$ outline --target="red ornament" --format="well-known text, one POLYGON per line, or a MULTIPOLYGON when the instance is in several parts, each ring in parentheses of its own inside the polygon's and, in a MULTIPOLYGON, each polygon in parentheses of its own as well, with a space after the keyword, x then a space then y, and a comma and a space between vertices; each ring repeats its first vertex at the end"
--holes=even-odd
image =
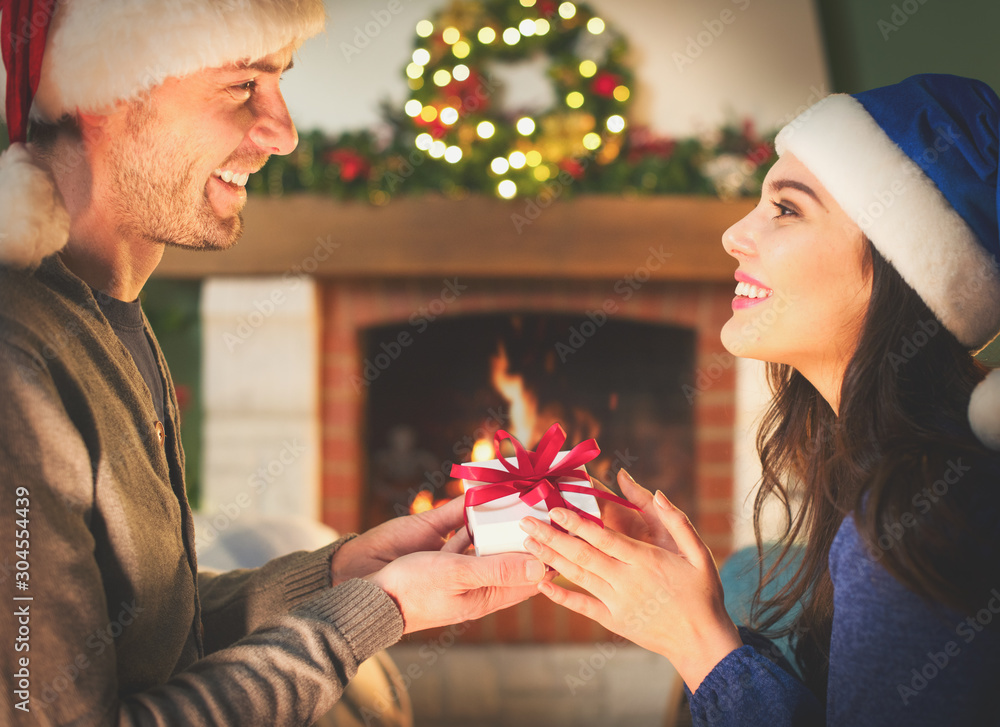
POLYGON ((591 85, 591 90, 597 95, 606 98, 612 98, 615 88, 621 85, 621 77, 608 71, 602 70, 595 75, 591 85))
POLYGON ((340 169, 340 177, 342 181, 350 182, 360 178, 366 178, 371 168, 370 163, 359 153, 352 149, 343 148, 333 150, 326 155, 327 161, 333 164, 337 164, 340 169))
POLYGON ((633 130, 631 135, 627 161, 631 163, 637 163, 646 157, 653 156, 659 157, 665 160, 671 156, 676 146, 676 141, 665 137, 657 137, 646 127, 640 127, 633 130))
POLYGON ((559 162, 558 166, 565 171, 574 179, 579 179, 583 176, 585 169, 581 163, 574 158, 566 158, 559 162))
POLYGON ((556 14, 557 10, 557 4, 552 0, 538 0, 537 6, 540 17, 550 18, 556 14))
POLYGON ((746 159, 755 166, 759 166, 771 159, 775 152, 773 145, 766 142, 759 142, 752 146, 746 154, 746 159))
POLYGON ((179 413, 183 415, 188 408, 191 402, 193 397, 190 386, 186 384, 175 384, 175 396, 177 401, 179 413))
POLYGON ((493 85, 486 79, 478 75, 471 74, 464 81, 452 80, 443 90, 447 97, 457 97, 460 101, 460 106, 457 110, 464 116, 469 113, 482 112, 490 108, 492 95, 497 91, 497 86, 493 85))
POLYGON ((447 132, 447 127, 444 126, 440 120, 440 115, 438 114, 433 120, 428 122, 419 115, 413 119, 417 125, 425 127, 430 134, 436 139, 444 137, 447 132))

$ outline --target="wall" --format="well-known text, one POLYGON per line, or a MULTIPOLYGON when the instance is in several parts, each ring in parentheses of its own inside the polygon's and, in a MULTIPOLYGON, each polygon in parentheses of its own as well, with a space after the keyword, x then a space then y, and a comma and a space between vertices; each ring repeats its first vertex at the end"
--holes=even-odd
POLYGON ((185 456, 185 480, 189 499, 194 508, 200 505, 202 475, 201 471, 203 407, 201 379, 202 350, 201 345, 201 283, 196 281, 153 279, 142 290, 142 306, 170 367, 181 417, 181 441, 185 456))
POLYGON ((817 0, 824 29, 834 90, 852 93, 895 82, 915 73, 932 72, 957 74, 980 78, 1000 90, 1000 48, 995 39, 1000 24, 1000 3, 980 0, 817 0))
MULTIPOLYGON (((727 119, 749 115, 765 128, 773 126, 809 101, 815 89, 826 89, 827 78, 816 11, 811 0, 593 0, 590 5, 631 40, 638 80, 633 119, 667 135, 689 135, 706 126, 718 126, 727 119)), ((447 0, 348 0, 327 3, 328 23, 326 36, 310 40, 301 48, 295 67, 283 82, 290 111, 301 129, 321 128, 331 133, 368 127, 379 122, 378 105, 384 98, 401 107, 407 96, 402 72, 414 47, 416 23, 447 4, 447 0), (371 25, 379 31, 368 36, 363 29, 373 21, 373 13, 389 19, 385 26, 371 25)))
POLYGON ((202 287, 201 320, 203 361, 204 445, 201 511, 212 525, 198 532, 198 546, 207 545, 238 521, 243 524, 261 516, 319 519, 319 449, 318 312, 316 286, 310 278, 278 277, 208 278, 202 287))

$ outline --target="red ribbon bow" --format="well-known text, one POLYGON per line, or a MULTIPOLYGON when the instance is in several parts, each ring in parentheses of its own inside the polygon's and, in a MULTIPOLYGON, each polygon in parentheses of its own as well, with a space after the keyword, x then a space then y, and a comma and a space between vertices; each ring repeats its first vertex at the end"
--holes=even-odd
POLYGON ((0 51, 7 74, 6 97, 6 120, 11 143, 26 141, 29 112, 40 81, 42 62, 48 32, 55 7, 55 0, 0 0, 0 51))
POLYGON ((497 430, 494 439, 495 454, 504 469, 500 470, 470 465, 452 465, 451 476, 472 481, 487 483, 468 489, 465 494, 465 522, 471 540, 473 536, 468 520, 468 508, 487 503, 516 493, 529 507, 543 501, 549 510, 558 507, 569 509, 584 518, 603 526, 601 520, 566 501, 561 493, 569 492, 585 494, 615 502, 636 510, 641 509, 618 496, 598 490, 594 487, 562 483, 561 479, 589 480, 583 465, 595 458, 601 452, 595 440, 589 439, 572 448, 557 464, 553 463, 567 436, 561 425, 555 423, 547 431, 534 452, 526 450, 517 439, 504 430, 497 430), (516 452, 516 463, 511 463, 501 453, 501 444, 506 439, 510 440, 516 452))

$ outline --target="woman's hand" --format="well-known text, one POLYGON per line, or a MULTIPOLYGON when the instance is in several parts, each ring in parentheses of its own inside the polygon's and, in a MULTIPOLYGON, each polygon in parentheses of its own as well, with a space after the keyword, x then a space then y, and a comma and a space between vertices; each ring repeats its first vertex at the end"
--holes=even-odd
MULTIPOLYGON (((617 479, 622 495, 633 504, 640 508, 639 512, 615 502, 598 498, 602 520, 608 527, 633 539, 656 545, 673 552, 677 551, 675 542, 653 509, 653 495, 635 481, 625 469, 619 469, 617 479)), ((606 492, 613 492, 598 480, 590 478, 595 487, 606 492)))
MULTIPOLYGON (((525 544, 540 560, 589 593, 571 591, 544 580, 537 588, 550 599, 598 622, 610 630, 670 660, 692 692, 723 657, 742 645, 737 629, 725 610, 721 583, 713 557, 685 515, 659 493, 651 497, 645 522, 651 542, 644 542, 586 520, 561 507, 551 511, 552 520, 567 530, 568 535, 531 517, 522 520, 522 528, 531 536, 525 544)), ((633 490, 627 494, 632 502, 637 493, 633 490)))

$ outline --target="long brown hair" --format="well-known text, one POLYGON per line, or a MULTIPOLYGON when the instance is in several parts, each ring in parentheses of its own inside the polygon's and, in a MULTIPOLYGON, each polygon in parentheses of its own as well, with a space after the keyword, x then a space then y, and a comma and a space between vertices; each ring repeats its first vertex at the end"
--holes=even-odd
MULTIPOLYGON (((839 416, 801 373, 786 365, 768 364, 768 375, 774 396, 756 438, 764 476, 753 509, 759 560, 763 564, 762 511, 773 497, 785 507, 786 525, 778 543, 778 559, 761 578, 753 603, 754 627, 771 635, 791 637, 797 661, 809 688, 825 699, 833 605, 833 588, 828 569, 829 550, 844 517, 854 510, 858 529, 871 554, 907 587, 935 603, 967 611, 983 596, 986 576, 970 565, 969 552, 976 529, 963 527, 969 498, 964 494, 943 498, 925 513, 915 508, 918 495, 940 478, 953 458, 964 455, 966 463, 980 462, 991 455, 974 440, 967 421, 968 396, 985 372, 867 240, 872 286, 871 299, 842 385, 839 416), (791 568, 797 568, 788 583, 769 598, 762 597, 764 587, 791 568), (784 618, 798 606, 802 609, 792 622, 784 618), (906 512, 910 514, 905 529, 897 525, 906 512), (801 562, 793 557, 801 547, 801 562)), ((955 491, 973 492, 976 476, 961 479, 955 491)))

